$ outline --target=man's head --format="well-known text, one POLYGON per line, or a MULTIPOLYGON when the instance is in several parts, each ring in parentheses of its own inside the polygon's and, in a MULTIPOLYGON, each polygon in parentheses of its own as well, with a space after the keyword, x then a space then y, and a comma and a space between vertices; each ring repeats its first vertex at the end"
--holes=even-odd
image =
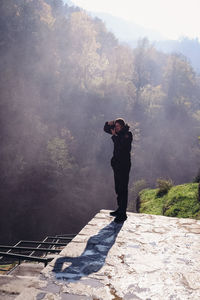
POLYGON ((121 118, 119 118, 115 120, 115 129, 116 133, 120 131, 125 125, 125 121, 121 118))

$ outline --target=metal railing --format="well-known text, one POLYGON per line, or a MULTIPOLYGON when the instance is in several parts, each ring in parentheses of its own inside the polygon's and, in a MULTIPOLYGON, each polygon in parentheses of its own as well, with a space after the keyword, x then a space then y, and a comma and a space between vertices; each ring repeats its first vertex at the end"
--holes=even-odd
POLYGON ((77 235, 75 234, 60 234, 62 235, 49 236, 45 237, 42 241, 26 240, 22 240, 18 242, 13 246, 5 245, 0 245, 0 264, 6 264, 6 262, 3 262, 3 259, 8 258, 12 260, 16 261, 16 265, 12 268, 5 274, 11 273, 17 266, 19 266, 22 261, 35 261, 44 263, 45 266, 54 258, 50 257, 46 257, 48 253, 59 253, 63 248, 65 246, 77 235))

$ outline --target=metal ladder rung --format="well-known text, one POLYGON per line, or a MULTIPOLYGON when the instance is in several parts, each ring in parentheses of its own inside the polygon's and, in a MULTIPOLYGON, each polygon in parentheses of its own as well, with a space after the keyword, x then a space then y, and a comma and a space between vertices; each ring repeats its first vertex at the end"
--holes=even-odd
POLYGON ((61 251, 61 249, 57 249, 41 248, 28 247, 12 246, 0 245, 0 249, 3 249, 18 250, 33 251, 48 252, 56 253, 61 251))
POLYGON ((62 243, 48 242, 34 241, 29 241, 21 240, 21 243, 37 244, 46 245, 52 245, 61 246, 65 246, 69 243, 62 243))
POLYGON ((64 240, 70 240, 68 241, 72 240, 73 237, 62 237, 52 236, 48 236, 47 239, 51 239, 64 240))

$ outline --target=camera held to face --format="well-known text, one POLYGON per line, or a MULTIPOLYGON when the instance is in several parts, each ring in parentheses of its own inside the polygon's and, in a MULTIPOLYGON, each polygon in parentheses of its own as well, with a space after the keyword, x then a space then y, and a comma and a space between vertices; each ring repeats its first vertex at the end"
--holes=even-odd
POLYGON ((110 125, 110 128, 113 129, 115 128, 115 124, 113 123, 114 124, 110 125))

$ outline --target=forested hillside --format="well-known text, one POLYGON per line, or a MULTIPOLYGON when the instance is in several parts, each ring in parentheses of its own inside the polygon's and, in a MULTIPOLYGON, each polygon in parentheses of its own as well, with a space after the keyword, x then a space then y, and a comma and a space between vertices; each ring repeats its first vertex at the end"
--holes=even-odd
POLYGON ((138 180, 145 179, 153 188, 157 177, 171 178, 177 184, 191 181, 196 174, 199 166, 200 156, 198 136, 200 132, 200 80, 186 59, 180 55, 168 55, 158 51, 146 40, 139 40, 136 50, 119 44, 113 33, 108 32, 103 23, 98 19, 93 19, 80 9, 66 6, 61 0, 0 0, 0 89, 1 93, 0 104, 1 135, 0 186, 1 193, 0 216, 1 240, 7 242, 24 238, 40 238, 46 234, 76 232, 101 208, 114 208, 115 200, 113 177, 110 162, 113 146, 110 139, 103 131, 104 122, 121 116, 130 124, 134 137, 132 156, 132 166, 130 186, 138 180))

